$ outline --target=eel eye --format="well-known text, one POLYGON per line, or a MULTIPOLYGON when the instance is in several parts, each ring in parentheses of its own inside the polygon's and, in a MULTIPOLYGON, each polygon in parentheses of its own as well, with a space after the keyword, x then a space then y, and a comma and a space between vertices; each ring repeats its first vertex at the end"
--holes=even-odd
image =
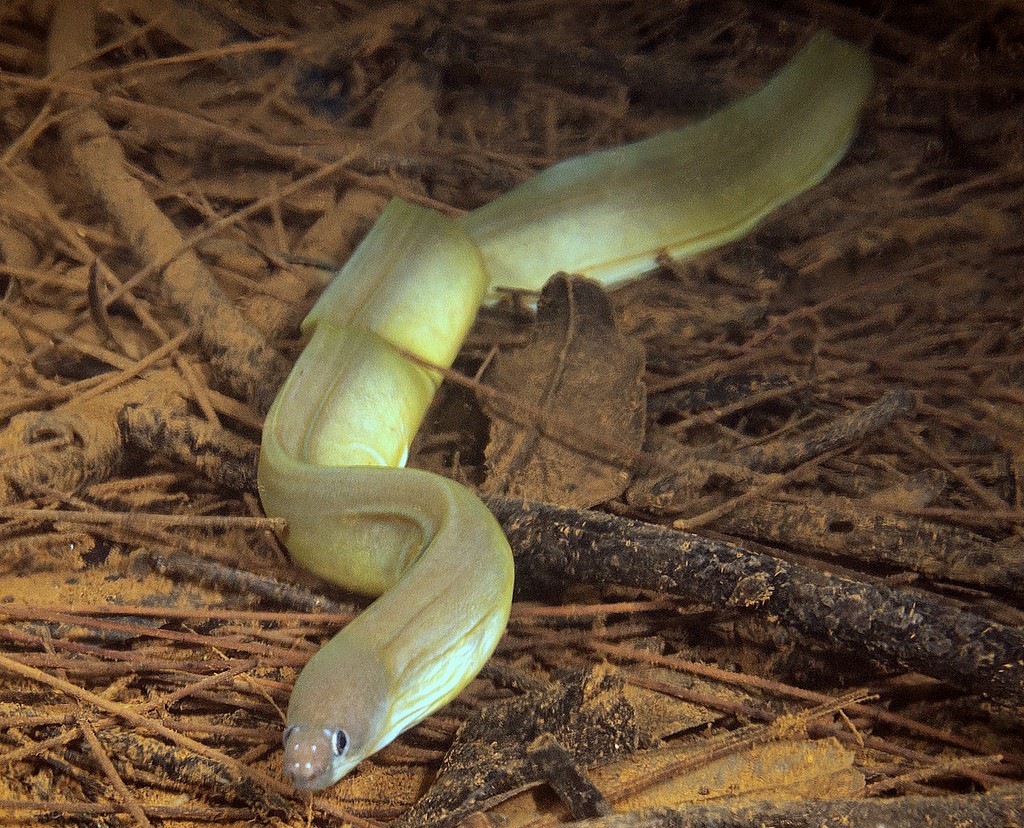
POLYGON ((343 757, 347 753, 349 746, 349 739, 347 734, 342 728, 335 728, 332 733, 332 748, 335 756, 339 758, 343 757))

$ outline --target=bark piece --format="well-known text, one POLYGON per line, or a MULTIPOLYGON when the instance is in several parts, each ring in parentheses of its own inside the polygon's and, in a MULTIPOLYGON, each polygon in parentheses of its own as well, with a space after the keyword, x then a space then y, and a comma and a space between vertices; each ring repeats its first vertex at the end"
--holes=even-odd
POLYGON ((1024 632, 942 604, 919 593, 849 579, 746 550, 740 546, 591 511, 578 511, 519 501, 491 499, 489 505, 508 535, 516 559, 518 588, 562 591, 567 583, 612 583, 656 590, 706 604, 752 611, 847 651, 866 654, 891 669, 910 669, 968 690, 985 693, 1000 705, 1024 705, 1024 632))
POLYGON ((623 678, 606 665, 585 672, 573 671, 549 689, 491 705, 473 716, 463 725, 442 765, 435 784, 416 806, 393 825, 403 828, 426 825, 442 828, 457 824, 469 814, 500 802, 527 786, 546 780, 544 764, 536 762, 529 750, 531 744, 542 745, 542 736, 554 739, 577 766, 588 767, 615 757, 623 757, 648 744, 637 726, 635 712, 623 694, 623 678))
POLYGON ((183 412, 186 401, 175 392, 181 380, 173 370, 151 372, 145 379, 129 382, 105 394, 82 401, 75 400, 53 411, 27 412, 13 417, 7 427, 0 432, 0 452, 8 458, 0 477, 0 504, 12 503, 22 494, 32 496, 40 485, 72 493, 90 483, 108 479, 123 460, 125 445, 119 422, 122 412, 129 406, 149 406, 171 416, 183 412))

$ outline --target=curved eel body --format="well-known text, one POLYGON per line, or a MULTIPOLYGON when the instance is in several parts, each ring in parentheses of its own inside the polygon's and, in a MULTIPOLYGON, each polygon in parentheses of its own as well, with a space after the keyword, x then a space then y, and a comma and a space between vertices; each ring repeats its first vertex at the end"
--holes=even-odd
POLYGON ((311 337, 266 418, 258 480, 266 514, 288 519, 284 542, 296 562, 340 586, 381 597, 318 652, 300 674, 290 701, 285 734, 285 771, 297 788, 318 789, 331 785, 367 757, 456 696, 489 658, 505 628, 511 604, 514 566, 507 540, 484 504, 468 489, 435 474, 400 468, 441 377, 404 357, 408 352, 433 365, 450 366, 489 288, 504 286, 537 289, 556 270, 584 273, 612 285, 650 270, 660 253, 683 257, 739 237, 771 210, 819 181, 846 152, 872 81, 867 55, 821 32, 764 88, 694 125, 633 144, 560 162, 504 196, 456 220, 398 200, 392 202, 307 316, 302 329, 311 337))

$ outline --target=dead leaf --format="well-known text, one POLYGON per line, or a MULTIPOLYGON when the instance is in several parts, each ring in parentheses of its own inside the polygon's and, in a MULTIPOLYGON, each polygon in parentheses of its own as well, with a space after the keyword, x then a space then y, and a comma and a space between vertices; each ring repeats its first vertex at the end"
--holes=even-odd
POLYGON ((643 347, 620 336, 606 295, 595 281, 560 273, 553 276, 543 288, 531 341, 525 348, 496 357, 483 381, 501 393, 499 398, 484 397, 482 404, 491 421, 490 441, 485 453, 489 472, 484 488, 488 494, 530 498, 576 508, 586 508, 621 495, 630 478, 629 461, 644 443, 646 398, 640 378, 644 368, 643 347))
MULTIPOLYGON (((747 747, 697 768, 672 772, 673 766, 687 761, 688 757, 701 749, 699 745, 660 748, 633 754, 624 760, 615 761, 589 771, 588 776, 599 791, 609 798, 617 812, 626 813, 645 808, 677 807, 685 804, 736 803, 764 800, 775 802, 854 797, 862 794, 865 782, 863 772, 853 767, 855 755, 833 738, 810 741, 789 740, 747 747), (619 789, 634 791, 625 797, 616 795, 619 789)), ((512 828, 533 824, 542 816, 565 818, 564 808, 553 800, 544 789, 531 789, 490 809, 489 814, 493 822, 512 828)))
MULTIPOLYGON (((746 800, 769 799, 775 802, 808 798, 838 798, 856 796, 864 789, 864 775, 853 767, 854 755, 833 738, 811 741, 784 741, 752 746, 693 770, 671 777, 616 803, 618 809, 625 810, 721 800, 725 798, 746 800)), ((656 777, 659 770, 685 758, 695 748, 691 745, 683 748, 657 750, 631 758, 629 763, 617 762, 594 771, 591 777, 600 790, 609 790, 617 784, 627 784, 645 777, 656 777)))

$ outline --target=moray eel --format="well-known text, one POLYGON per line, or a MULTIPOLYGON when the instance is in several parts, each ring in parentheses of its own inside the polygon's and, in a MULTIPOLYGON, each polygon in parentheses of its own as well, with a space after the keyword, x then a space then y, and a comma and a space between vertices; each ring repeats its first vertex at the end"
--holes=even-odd
POLYGON ((412 439, 440 381, 439 374, 405 358, 407 352, 434 366, 449 366, 489 290, 496 286, 536 289, 559 269, 588 275, 611 286, 650 270, 659 254, 684 257, 739 237, 770 211, 821 180, 843 156, 855 131, 858 114, 871 88, 871 66, 866 54, 824 32, 817 34, 765 87, 701 121, 639 142, 562 161, 496 200, 456 219, 394 199, 315 305, 301 326, 309 341, 267 415, 257 478, 265 513, 288 520, 282 538, 295 562, 341 587, 380 597, 313 656, 298 678, 290 700, 284 737, 284 772, 300 790, 329 787, 366 758, 456 696, 488 660, 505 628, 511 605, 514 570, 509 544, 485 505, 470 490, 444 477, 404 467, 412 439))

